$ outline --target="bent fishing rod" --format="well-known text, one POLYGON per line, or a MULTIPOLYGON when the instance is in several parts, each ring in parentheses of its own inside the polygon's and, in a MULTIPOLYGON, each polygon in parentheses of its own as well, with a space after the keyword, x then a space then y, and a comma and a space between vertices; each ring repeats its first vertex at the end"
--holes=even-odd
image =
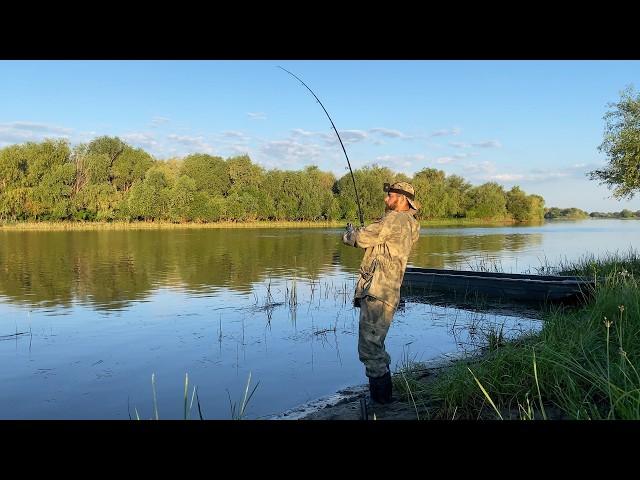
POLYGON ((360 203, 358 194, 354 175, 347 155, 346 150, 336 127, 325 107, 313 91, 296 75, 280 66, 277 67, 292 75, 295 78, 302 83, 302 85, 308 89, 320 105, 329 119, 334 130, 339 140, 346 159, 353 183, 359 215, 360 222, 362 227, 364 227, 364 219, 360 203))

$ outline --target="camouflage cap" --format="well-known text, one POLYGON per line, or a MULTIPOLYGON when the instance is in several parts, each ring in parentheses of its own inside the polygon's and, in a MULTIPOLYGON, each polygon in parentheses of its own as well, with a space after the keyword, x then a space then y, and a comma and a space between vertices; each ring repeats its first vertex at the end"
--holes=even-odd
POLYGON ((389 191, 405 195, 411 207, 415 210, 421 209, 421 205, 415 198, 415 191, 413 187, 410 183, 406 182, 397 182, 390 185, 385 183, 384 186, 384 191, 389 193, 389 191))

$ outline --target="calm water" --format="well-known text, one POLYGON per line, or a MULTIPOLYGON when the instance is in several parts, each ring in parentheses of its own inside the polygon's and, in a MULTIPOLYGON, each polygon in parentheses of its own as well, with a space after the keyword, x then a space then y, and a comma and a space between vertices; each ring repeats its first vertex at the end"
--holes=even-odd
MULTIPOLYGON (((137 410, 143 419, 153 416, 151 374, 155 374, 159 418, 182 419, 185 372, 189 375, 189 396, 196 384, 203 413, 207 419, 230 419, 231 403, 240 403, 250 372, 252 387, 260 382, 247 408, 247 418, 267 418, 352 385, 367 381, 357 355, 357 313, 350 302, 362 251, 343 246, 339 229, 208 230, 63 232, 0 232, 0 419, 128 419, 137 410), (297 302, 290 301, 294 290, 297 302)), ((530 227, 458 228, 425 228, 408 262, 414 266, 468 269, 492 264, 507 272, 535 272, 537 268, 579 258, 588 253, 625 252, 639 244, 640 221, 588 220, 578 222, 556 222, 530 227)), ((407 301, 397 313, 386 341, 394 366, 406 359, 425 361, 474 350, 490 327, 503 328, 510 336, 540 328, 540 321, 523 315, 475 311, 407 301)), ((191 418, 198 417, 195 402, 191 418)))

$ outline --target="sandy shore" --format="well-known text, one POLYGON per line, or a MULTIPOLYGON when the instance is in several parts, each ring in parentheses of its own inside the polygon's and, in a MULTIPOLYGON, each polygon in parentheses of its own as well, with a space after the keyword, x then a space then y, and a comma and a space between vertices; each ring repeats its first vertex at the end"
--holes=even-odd
MULTIPOLYGON (((368 397, 368 384, 363 384, 341 390, 332 395, 318 399, 314 401, 287 411, 270 419, 276 420, 364 420, 361 399, 368 397)), ((392 402, 384 405, 376 404, 369 404, 366 411, 368 420, 421 420, 420 413, 410 401, 401 400, 394 389, 392 402)), ((427 383, 432 381, 445 369, 454 363, 460 361, 461 358, 447 357, 428 363, 415 380, 427 383)), ((474 359, 467 358, 465 360, 474 362, 474 359)))

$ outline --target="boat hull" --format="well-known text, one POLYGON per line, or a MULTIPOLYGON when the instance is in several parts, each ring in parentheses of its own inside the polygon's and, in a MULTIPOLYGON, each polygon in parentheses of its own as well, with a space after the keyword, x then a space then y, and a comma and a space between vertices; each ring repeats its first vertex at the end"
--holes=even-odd
POLYGON ((403 281, 403 294, 408 296, 423 295, 428 295, 434 292, 444 293, 469 300, 478 297, 530 303, 563 302, 570 303, 582 300, 592 292, 594 285, 593 281, 579 277, 563 276, 554 276, 466 271, 407 267, 403 281))

